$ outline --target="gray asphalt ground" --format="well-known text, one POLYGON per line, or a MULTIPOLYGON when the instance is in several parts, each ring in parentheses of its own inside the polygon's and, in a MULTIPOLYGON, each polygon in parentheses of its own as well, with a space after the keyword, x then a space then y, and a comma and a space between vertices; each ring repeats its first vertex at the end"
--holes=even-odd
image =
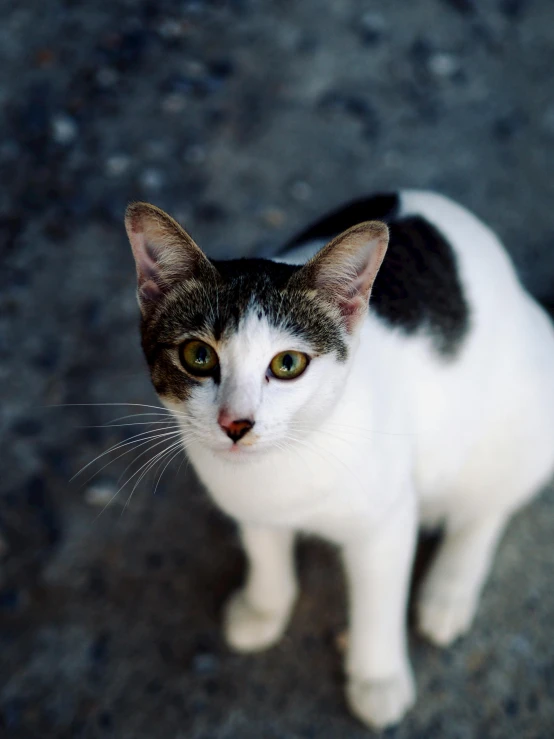
MULTIPOLYGON (((221 642, 220 604, 241 579, 244 565, 232 524, 213 509, 184 463, 170 466, 153 496, 156 475, 140 482, 124 512, 131 484, 101 516, 99 503, 113 490, 130 457, 97 462, 99 489, 69 479, 84 465, 137 429, 100 426, 139 407, 57 404, 156 403, 139 348, 134 268, 122 226, 123 209, 130 199, 147 199, 175 214, 213 257, 269 253, 312 218, 352 197, 401 186, 434 188, 460 200, 491 224, 504 239, 531 291, 554 301, 554 87, 554 9, 550 0, 425 0, 381 2, 293 0, 67 1, 0 0, 0 244, 1 530, 3 547, 0 581, 0 736, 12 739, 87 738, 146 739, 360 739, 371 735, 346 712, 336 637, 345 624, 344 586, 333 550, 309 540, 298 548, 303 592, 286 638, 278 647, 254 657, 232 655, 221 642)), ((554 685, 553 490, 548 490, 514 520, 502 544, 473 632, 454 647, 441 652, 413 636, 411 646, 419 690, 418 707, 388 736, 400 739, 547 739, 554 736, 554 685)))

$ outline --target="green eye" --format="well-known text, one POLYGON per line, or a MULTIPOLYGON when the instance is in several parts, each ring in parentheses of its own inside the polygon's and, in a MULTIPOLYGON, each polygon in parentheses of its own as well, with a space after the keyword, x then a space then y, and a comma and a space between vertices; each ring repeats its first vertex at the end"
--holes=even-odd
POLYGON ((211 346, 200 340, 193 339, 186 342, 179 349, 180 359, 183 366, 190 374, 197 376, 210 376, 218 366, 219 362, 217 354, 211 346))
POLYGON ((273 358, 269 368, 274 377, 285 380, 293 379, 301 375, 306 369, 309 360, 307 355, 297 351, 289 350, 280 353, 273 358))

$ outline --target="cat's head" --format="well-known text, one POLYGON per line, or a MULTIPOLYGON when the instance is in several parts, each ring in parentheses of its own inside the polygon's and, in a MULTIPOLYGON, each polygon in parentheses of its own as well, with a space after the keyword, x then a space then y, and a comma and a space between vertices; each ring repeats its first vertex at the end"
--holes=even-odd
POLYGON ((179 224, 158 208, 146 203, 133 203, 126 212, 126 226, 137 267, 139 303, 142 315, 142 343, 155 389, 163 403, 174 412, 187 437, 231 459, 244 459, 270 449, 282 448, 318 425, 339 397, 357 344, 357 334, 367 310, 371 287, 387 248, 388 232, 385 223, 365 222, 339 235, 304 266, 292 266, 261 259, 210 261, 179 224))

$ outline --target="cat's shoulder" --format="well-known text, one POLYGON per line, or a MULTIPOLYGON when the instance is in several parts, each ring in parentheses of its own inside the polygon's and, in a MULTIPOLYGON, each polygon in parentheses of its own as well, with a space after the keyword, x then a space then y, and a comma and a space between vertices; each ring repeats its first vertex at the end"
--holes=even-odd
POLYGON ((351 202, 321 218, 289 241, 280 254, 280 259, 287 260, 288 255, 301 254, 307 256, 339 233, 362 221, 379 220, 388 224, 390 232, 389 248, 373 287, 371 302, 372 313, 389 325, 408 335, 424 330, 432 335, 437 352, 445 356, 454 356, 461 345, 469 327, 469 307, 460 273, 456 251, 451 239, 436 224, 435 213, 440 223, 441 217, 469 213, 445 197, 422 191, 401 191, 397 193, 378 194, 351 202))

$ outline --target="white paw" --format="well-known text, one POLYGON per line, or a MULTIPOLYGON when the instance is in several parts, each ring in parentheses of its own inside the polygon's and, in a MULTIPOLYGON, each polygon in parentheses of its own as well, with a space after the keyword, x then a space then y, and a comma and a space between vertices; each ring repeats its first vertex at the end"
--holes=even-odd
POLYGON ((459 637, 466 633, 470 627, 474 617, 477 605, 474 598, 428 587, 420 596, 417 608, 417 624, 419 632, 437 646, 445 647, 451 644, 459 637))
POLYGON ((382 729, 399 723, 405 714, 413 705, 415 701, 415 689, 412 675, 409 668, 396 676, 383 680, 361 680, 354 678, 350 679, 347 688, 347 700, 354 715, 373 729, 382 729))
POLYGON ((235 650, 247 652, 262 650, 268 648, 276 643, 285 631, 288 621, 290 610, 275 612, 262 612, 252 607, 248 602, 243 591, 239 591, 230 597, 225 607, 224 624, 224 635, 229 646, 235 650))

